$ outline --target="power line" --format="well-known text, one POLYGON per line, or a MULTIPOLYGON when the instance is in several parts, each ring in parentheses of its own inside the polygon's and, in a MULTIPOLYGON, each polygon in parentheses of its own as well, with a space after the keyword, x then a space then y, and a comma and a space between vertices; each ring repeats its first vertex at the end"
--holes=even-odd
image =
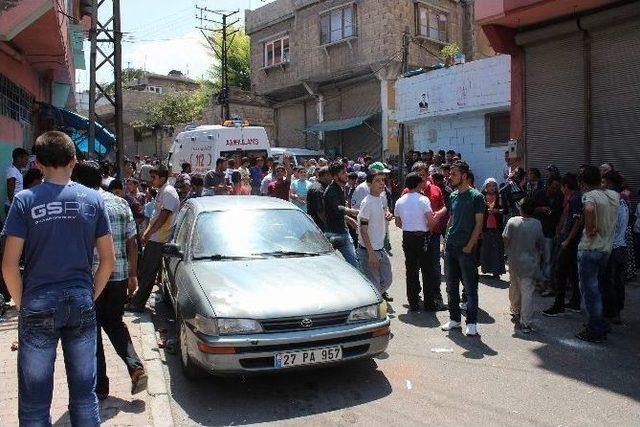
POLYGON ((196 6, 196 11, 200 13, 196 15, 196 19, 199 19, 201 25, 194 27, 200 30, 205 39, 210 46, 215 55, 221 63, 221 90, 218 96, 218 102, 222 105, 221 114, 222 121, 230 119, 229 102, 228 58, 228 52, 230 45, 232 45, 236 34, 240 31, 234 27, 241 20, 235 19, 232 23, 228 20, 240 12, 237 10, 230 12, 219 10, 212 10, 205 7, 196 6), (220 42, 216 41, 214 37, 206 35, 206 32, 213 33, 218 33, 222 36, 220 42), (209 18, 210 14, 216 15, 221 21, 214 20, 209 18), (214 24, 218 27, 208 27, 206 23, 214 24))

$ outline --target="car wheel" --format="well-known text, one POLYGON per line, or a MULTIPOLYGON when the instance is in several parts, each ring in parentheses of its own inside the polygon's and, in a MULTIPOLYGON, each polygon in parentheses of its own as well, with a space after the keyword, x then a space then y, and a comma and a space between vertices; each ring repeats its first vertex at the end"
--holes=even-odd
POLYGON ((177 316, 176 327, 177 329, 176 334, 178 341, 178 352, 180 359, 182 371, 185 377, 191 380, 198 380, 203 378, 206 376, 206 372, 194 363, 189 353, 188 348, 186 335, 188 326, 180 316, 177 316))

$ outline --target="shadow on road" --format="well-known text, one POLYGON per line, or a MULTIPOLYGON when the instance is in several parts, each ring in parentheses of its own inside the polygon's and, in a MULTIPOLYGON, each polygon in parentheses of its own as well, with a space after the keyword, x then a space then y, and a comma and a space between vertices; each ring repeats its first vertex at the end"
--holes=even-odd
POLYGON ((182 375, 177 357, 173 357, 167 361, 171 377, 170 383, 172 398, 188 415, 193 423, 208 425, 225 425, 248 424, 290 419, 333 411, 363 404, 380 399, 390 394, 392 390, 390 383, 372 360, 351 363, 346 365, 306 371, 296 371, 265 375, 242 377, 210 377, 197 382, 188 382, 182 375))
POLYGON ((401 322, 419 327, 433 328, 440 327, 441 323, 436 316, 436 313, 432 312, 427 312, 420 310, 422 311, 410 312, 403 314, 399 315, 398 318, 401 322))
POLYGON ((480 275, 479 278, 479 283, 483 284, 490 287, 501 289, 508 289, 510 284, 509 282, 501 279, 495 279, 491 276, 485 275, 480 275))
POLYGON ((496 356, 498 353, 482 341, 482 336, 466 336, 459 330, 453 330, 448 333, 448 338, 459 346, 466 350, 462 354, 463 357, 473 359, 481 359, 487 356, 496 356))

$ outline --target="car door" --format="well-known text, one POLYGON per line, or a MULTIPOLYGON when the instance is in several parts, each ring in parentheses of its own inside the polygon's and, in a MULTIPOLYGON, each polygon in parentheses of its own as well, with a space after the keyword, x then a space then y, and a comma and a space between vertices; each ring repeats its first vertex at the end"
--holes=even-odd
MULTIPOLYGON (((188 245, 190 233, 195 215, 193 211, 189 206, 180 212, 177 218, 177 225, 172 242, 179 245, 185 257, 188 255, 188 245)), ((179 283, 178 277, 181 266, 184 264, 184 260, 176 257, 169 257, 167 260, 167 274, 169 278, 170 288, 171 294, 174 299, 177 292, 177 283, 179 283)))

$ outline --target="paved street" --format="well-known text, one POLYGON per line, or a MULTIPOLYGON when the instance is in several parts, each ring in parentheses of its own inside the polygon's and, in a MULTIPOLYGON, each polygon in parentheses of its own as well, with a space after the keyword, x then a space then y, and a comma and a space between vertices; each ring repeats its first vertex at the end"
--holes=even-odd
MULTIPOLYGON (((287 425, 399 425, 421 424, 444 425, 545 425, 552 426, 603 425, 640 425, 640 285, 632 284, 627 287, 627 304, 624 314, 625 326, 615 326, 606 345, 587 344, 574 338, 583 321, 581 315, 571 314, 563 318, 551 319, 538 315, 538 331, 529 335, 515 335, 508 314, 507 282, 484 278, 480 287, 480 338, 466 337, 459 332, 443 333, 438 326, 447 320, 447 312, 406 314, 404 284, 404 270, 399 231, 392 227, 394 282, 391 293, 394 298, 392 320, 393 337, 387 354, 377 359, 334 368, 243 378, 211 378, 196 383, 187 381, 182 375, 177 355, 166 354, 165 373, 172 398, 174 420, 177 425, 232 425, 271 422, 287 425)), ((158 304, 157 328, 167 328, 171 337, 173 325, 163 304, 158 304)), ((537 297, 537 309, 545 308, 552 300, 537 297)))
MULTIPOLYGON (((152 398, 145 392, 131 396, 130 391, 131 384, 127 370, 124 364, 117 355, 105 334, 104 337, 105 354, 110 382, 110 396, 100 403, 100 416, 104 426, 126 426, 163 425, 163 423, 153 422, 151 411, 151 404, 152 398)), ((2 390, 0 394, 0 427, 18 426, 18 381, 16 373, 17 351, 11 351, 11 344, 17 341, 17 311, 12 308, 7 314, 4 321, 0 325, 0 386, 2 390)), ((61 346, 59 345, 55 367, 54 390, 51 412, 52 422, 55 426, 71 426, 68 409, 68 391, 64 363, 61 346)), ((137 352, 142 356, 142 343, 143 329, 138 315, 127 314, 125 320, 137 352)))

